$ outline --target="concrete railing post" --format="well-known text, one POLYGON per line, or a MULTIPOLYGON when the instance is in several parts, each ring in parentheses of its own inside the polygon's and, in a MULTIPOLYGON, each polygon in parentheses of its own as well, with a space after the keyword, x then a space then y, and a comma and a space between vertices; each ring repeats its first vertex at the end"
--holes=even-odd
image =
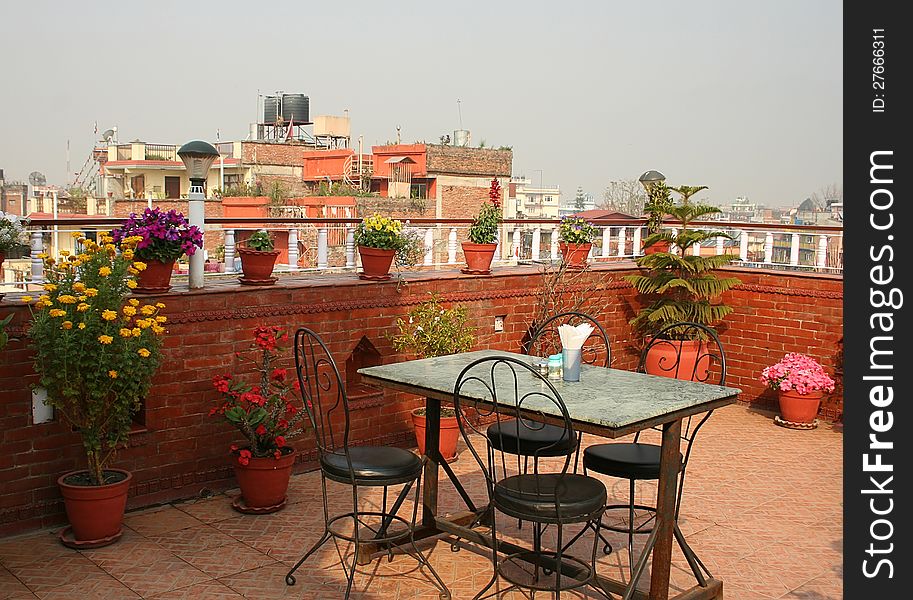
POLYGON ((748 258, 749 238, 750 234, 748 230, 742 229, 744 230, 740 230, 740 246, 739 255, 740 259, 744 262, 748 262, 748 258))
POLYGON ((765 235, 764 252, 764 263, 768 264, 772 263, 773 253, 773 233, 769 231, 765 235))
POLYGON ((30 235, 31 280, 32 283, 41 283, 44 281, 43 270, 43 260, 38 256, 44 252, 43 235, 40 230, 33 230, 30 235))
POLYGON ((816 267, 823 268, 827 267, 827 259, 828 237, 829 236, 821 234, 818 238, 816 261, 816 267))
POLYGON ((799 266, 800 250, 800 236, 798 232, 793 232, 791 235, 790 258, 790 264, 794 266, 799 266))
POLYGON ((235 254, 236 250, 235 233, 235 229, 228 229, 224 231, 224 256, 223 260, 225 273, 235 273, 235 254))
POLYGON ((643 227, 635 227, 633 235, 633 256, 637 257, 642 254, 642 239, 643 227))
POLYGON ((450 229, 448 239, 448 264, 455 264, 457 255, 457 229, 454 227, 450 229))
POLYGON ((298 229, 294 227, 289 229, 288 234, 288 265, 291 270, 298 270, 299 253, 298 246, 298 229))
POLYGON ((620 226, 618 233, 618 244, 616 256, 620 257, 625 256, 626 246, 626 232, 627 228, 624 226, 620 226))
POLYGON ((345 264, 346 268, 355 268, 356 264, 355 239, 355 228, 348 228, 346 233, 345 252, 346 260, 345 264))
POLYGON ((531 259, 535 261, 539 260, 540 256, 541 242, 541 227, 537 226, 533 231, 533 235, 531 245, 531 259))
POLYGON ((423 264, 426 266, 431 266, 434 262, 434 230, 432 227, 428 227, 425 231, 424 236, 424 259, 423 264))
POLYGON ((557 260, 559 256, 559 226, 553 226, 551 231, 550 250, 550 260, 557 260))
POLYGON ((611 253, 610 251, 611 239, 611 227, 606 226, 602 228, 602 240, 601 257, 609 257, 611 253))
POLYGON ((317 269, 326 269, 328 266, 328 232, 326 227, 322 227, 318 229, 317 244, 317 269))

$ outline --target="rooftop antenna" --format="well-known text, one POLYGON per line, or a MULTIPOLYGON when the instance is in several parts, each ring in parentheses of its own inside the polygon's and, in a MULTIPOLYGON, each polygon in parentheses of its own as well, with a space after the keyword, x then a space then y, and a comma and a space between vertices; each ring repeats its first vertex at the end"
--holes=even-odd
POLYGON ((462 130, 463 128, 461 110, 461 100, 457 99, 458 112, 460 129, 462 130))

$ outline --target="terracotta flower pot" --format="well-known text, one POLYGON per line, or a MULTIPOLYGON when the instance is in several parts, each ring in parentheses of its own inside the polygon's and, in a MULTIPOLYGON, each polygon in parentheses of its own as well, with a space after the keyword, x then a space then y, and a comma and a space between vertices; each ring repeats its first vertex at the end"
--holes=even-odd
MULTIPOLYGON (((455 459, 457 455, 456 450, 458 441, 460 436, 460 432, 457 417, 449 417, 441 416, 440 421, 440 429, 439 450, 441 455, 445 461, 450 462, 455 459)), ((423 414, 417 414, 425 409, 414 409, 411 415, 413 423, 418 447, 420 454, 425 455, 426 416, 423 414)))
POLYGON ((783 390, 778 390, 778 396, 780 412, 782 419, 791 423, 798 423, 809 424, 813 423, 818 414, 820 403, 824 395, 823 391, 812 391, 805 394, 800 394, 794 390, 785 391, 783 390))
POLYGON ((259 251, 243 247, 238 247, 238 252, 241 260, 242 274, 239 278, 240 283, 248 285, 270 285, 276 282, 277 278, 273 277, 272 274, 275 262, 280 253, 280 250, 266 251, 259 251))
POLYGON ((170 282, 174 266, 175 260, 171 260, 166 262, 151 259, 143 262, 148 266, 137 275, 137 287, 132 290, 135 293, 163 293, 169 291, 171 288, 170 282))
POLYGON ((392 278, 389 272, 395 255, 395 250, 391 249, 384 249, 359 246, 358 248, 362 264, 363 272, 359 274, 359 278, 371 280, 386 280, 392 278))
POLYGON ((576 244, 572 243, 559 242, 559 248, 563 261, 569 269, 582 269, 587 265, 588 257, 593 243, 576 244))
POLYGON ((285 453, 278 459, 274 457, 250 458, 248 464, 244 465, 238 462, 238 457, 233 454, 232 459, 236 478, 241 491, 241 497, 235 501, 234 507, 241 512, 252 513, 268 513, 277 511, 284 507, 287 497, 287 492, 291 473, 296 457, 296 450, 289 448, 289 452, 285 453))
POLYGON ((491 270, 491 266, 497 246, 497 243, 483 244, 479 244, 468 242, 462 242, 462 247, 467 267, 461 270, 465 273, 478 274, 490 274, 491 270))
POLYGON ((700 354, 702 341, 698 340, 663 340, 655 343, 649 350, 645 359, 645 370, 648 374, 685 380, 708 381, 711 356, 705 352, 700 354))
POLYGON ((650 255, 656 253, 665 252, 669 252, 671 248, 671 242, 668 240, 661 240, 643 249, 644 255, 650 255))
POLYGON ((121 480, 103 486, 81 485, 66 482, 83 476, 88 477, 88 471, 75 471, 60 476, 57 481, 59 488, 64 499, 65 508, 70 526, 59 533, 61 542, 70 547, 81 548, 92 548, 108 545, 115 542, 121 536, 123 517, 132 476, 130 472, 117 469, 105 469, 104 475, 116 474, 121 480))

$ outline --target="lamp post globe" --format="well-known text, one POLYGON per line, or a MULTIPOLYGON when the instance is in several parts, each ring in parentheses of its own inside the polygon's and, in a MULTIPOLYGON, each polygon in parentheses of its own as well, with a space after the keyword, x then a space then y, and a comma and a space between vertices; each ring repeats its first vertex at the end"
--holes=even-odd
POLYGON ((650 190, 654 184, 664 182, 666 178, 661 172, 654 170, 649 170, 640 175, 639 181, 647 193, 649 194, 650 190))
POLYGON ((211 166, 215 159, 219 157, 219 152, 211 143, 201 140, 192 140, 181 146, 177 153, 184 163, 190 182, 190 192, 202 192, 211 166))

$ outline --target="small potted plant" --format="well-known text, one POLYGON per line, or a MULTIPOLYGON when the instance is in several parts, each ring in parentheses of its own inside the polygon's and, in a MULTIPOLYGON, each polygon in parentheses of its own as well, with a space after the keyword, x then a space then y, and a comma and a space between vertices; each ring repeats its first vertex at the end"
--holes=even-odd
POLYGON ((121 244, 124 239, 130 237, 138 237, 139 241, 135 246, 135 255, 138 260, 144 261, 147 267, 137 278, 137 286, 133 291, 137 293, 163 293, 170 289, 170 281, 175 261, 185 254, 191 257, 203 244, 203 233, 195 226, 190 225, 184 215, 173 210, 162 211, 158 207, 145 209, 141 214, 132 213, 124 222, 121 227, 113 232, 114 244, 121 244))
POLYGON ((466 274, 482 275, 490 274, 490 267, 497 248, 497 242, 498 230, 503 219, 500 199, 501 187, 497 178, 493 178, 490 185, 489 194, 489 202, 483 203, 468 232, 469 241, 461 243, 467 267, 460 270, 466 274))
POLYGON ((276 278, 271 274, 280 251, 274 249, 274 239, 266 230, 260 230, 251 234, 237 249, 241 260, 242 274, 239 278, 240 283, 247 285, 270 285, 276 282, 276 278))
POLYGON ((598 233, 597 228, 581 217, 566 217, 561 220, 559 228, 559 248, 563 261, 569 269, 583 269, 586 265, 593 241, 598 233))
POLYGON ((241 493, 233 502, 233 507, 240 512, 254 514, 276 512, 285 506, 290 475, 297 453, 287 442, 303 430, 302 419, 306 413, 296 403, 298 383, 293 370, 286 366, 282 355, 286 349, 281 345, 289 340, 285 330, 272 326, 259 326, 253 331, 254 339, 251 348, 255 355, 250 361, 258 375, 255 385, 230 373, 213 378, 213 385, 222 395, 222 404, 211 409, 210 416, 218 416, 239 430, 246 440, 242 445, 231 445, 230 450, 233 464, 241 493))
POLYGON ((376 213, 364 219, 357 227, 355 233, 355 240, 361 260, 362 272, 358 275, 362 279, 381 281, 391 279, 390 270, 395 257, 398 265, 415 264, 418 255, 421 251, 421 240, 412 233, 404 231, 402 222, 376 213))
MULTIPOLYGON (((468 322, 468 315, 466 309, 460 306, 446 308, 441 305, 437 295, 431 294, 430 299, 421 303, 411 310, 405 318, 397 318, 396 325, 399 331, 391 339, 394 349, 400 352, 409 352, 420 358, 425 358, 453 354, 468 351, 474 342, 474 329, 468 322)), ((457 442, 460 434, 457 419, 453 409, 444 407, 441 416, 440 441, 439 450, 444 459, 450 461, 456 458, 457 442)), ((425 408, 417 408, 411 413, 419 451, 425 454, 425 408)))
POLYGON ((824 394, 834 391, 835 382, 814 358, 800 353, 788 353, 779 362, 765 368, 762 372, 760 380, 771 389, 777 391, 781 416, 778 423, 797 428, 809 428, 814 427, 820 404, 824 394))
MULTIPOLYGON (((8 252, 27 242, 23 225, 28 224, 28 219, 21 219, 16 215, 0 212, 0 272, 2 272, 2 265, 8 252)), ((5 295, 0 291, 0 300, 5 295)))
POLYGON ((135 261, 132 248, 141 238, 134 236, 121 239, 121 252, 117 251, 111 237, 100 233, 97 243, 78 236, 79 254, 61 251, 60 261, 43 254, 45 280, 44 291, 36 301, 30 296, 22 296, 23 302, 29 303, 32 314, 28 335, 34 354, 34 367, 39 376, 38 386, 47 391, 47 401, 81 436, 88 468, 62 475, 58 480, 70 525, 60 532, 60 539, 67 546, 78 548, 96 547, 112 543, 120 537, 123 514, 132 477, 130 473, 110 466, 118 448, 126 444, 133 417, 150 388, 160 363, 166 317, 160 314, 165 304, 142 304, 137 298, 128 298, 135 276, 146 267, 141 261, 135 261))

